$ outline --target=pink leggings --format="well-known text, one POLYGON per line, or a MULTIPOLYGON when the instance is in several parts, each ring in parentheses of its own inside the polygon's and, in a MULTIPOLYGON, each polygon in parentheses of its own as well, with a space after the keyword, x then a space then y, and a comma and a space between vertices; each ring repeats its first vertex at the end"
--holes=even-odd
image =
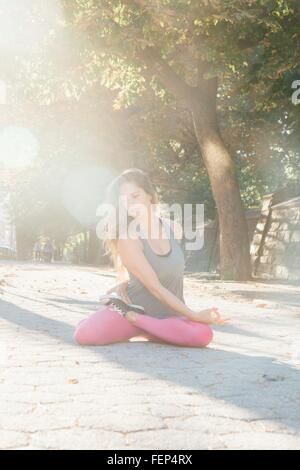
POLYGON ((165 342, 181 346, 205 347, 210 343, 213 337, 213 332, 211 328, 208 324, 196 322, 189 320, 184 317, 175 316, 161 319, 142 314, 138 314, 137 318, 134 325, 125 318, 109 307, 104 307, 78 323, 74 334, 74 338, 80 345, 103 345, 125 341, 138 336, 142 336, 155 342, 165 342))

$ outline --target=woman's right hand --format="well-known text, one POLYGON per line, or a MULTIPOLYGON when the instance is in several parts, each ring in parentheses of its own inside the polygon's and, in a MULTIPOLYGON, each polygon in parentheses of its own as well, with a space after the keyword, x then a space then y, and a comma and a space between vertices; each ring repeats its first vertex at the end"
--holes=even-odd
POLYGON ((218 308, 214 307, 207 309, 197 312, 194 311, 190 318, 193 321, 204 323, 213 324, 226 324, 229 322, 230 318, 226 317, 227 318, 221 318, 218 308))
POLYGON ((108 294, 115 293, 118 295, 126 302, 128 303, 132 303, 128 295, 127 291, 128 285, 128 281, 124 281, 124 282, 118 284, 114 286, 105 293, 108 294))

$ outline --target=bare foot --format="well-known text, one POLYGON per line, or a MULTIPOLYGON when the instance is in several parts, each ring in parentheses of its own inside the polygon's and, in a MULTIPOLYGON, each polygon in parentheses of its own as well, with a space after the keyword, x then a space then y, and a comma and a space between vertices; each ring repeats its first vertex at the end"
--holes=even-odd
POLYGON ((137 313, 133 311, 128 311, 125 316, 126 319, 132 323, 135 323, 136 319, 137 319, 138 313, 137 313))

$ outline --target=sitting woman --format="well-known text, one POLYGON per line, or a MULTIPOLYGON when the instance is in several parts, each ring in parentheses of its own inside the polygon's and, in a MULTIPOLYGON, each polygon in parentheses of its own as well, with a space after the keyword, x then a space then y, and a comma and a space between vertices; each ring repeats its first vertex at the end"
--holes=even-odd
MULTIPOLYGON (((133 168, 124 171, 109 185, 106 201, 116 209, 115 213, 119 214, 121 201, 127 201, 122 207, 126 212, 127 221, 134 221, 139 230, 137 234, 121 236, 121 231, 117 229, 115 235, 107 235, 104 244, 109 250, 120 280, 127 273, 128 279, 106 293, 115 291, 128 303, 140 305, 144 308, 145 314, 128 311, 123 312, 111 306, 104 306, 78 324, 74 336, 75 340, 81 345, 103 345, 129 340, 140 335, 151 341, 169 343, 182 346, 205 347, 212 341, 213 333, 210 323, 226 323, 228 319, 221 319, 217 308, 212 308, 199 311, 194 311, 185 304, 183 293, 184 267, 184 253, 181 246, 182 230, 181 225, 161 217, 157 211, 157 194, 147 174, 141 170, 133 168), (158 228, 154 237, 154 227, 158 228)), ((116 225, 109 216, 105 222, 105 233, 110 234, 116 225)))

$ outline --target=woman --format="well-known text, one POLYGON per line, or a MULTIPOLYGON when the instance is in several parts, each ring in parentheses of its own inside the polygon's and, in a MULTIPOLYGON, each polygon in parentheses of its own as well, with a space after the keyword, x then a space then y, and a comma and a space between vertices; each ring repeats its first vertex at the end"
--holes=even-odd
POLYGON ((161 217, 157 210, 157 195, 147 174, 140 169, 130 168, 119 175, 110 185, 107 192, 107 200, 116 210, 117 221, 110 213, 104 222, 106 237, 104 244, 108 249, 114 262, 118 277, 122 282, 106 293, 117 292, 126 302, 143 306, 147 314, 141 314, 131 311, 122 314, 112 307, 103 307, 78 324, 74 336, 75 340, 81 345, 101 345, 129 340, 140 335, 154 342, 165 342, 183 346, 206 347, 214 337, 209 323, 226 323, 228 319, 221 319, 218 310, 213 308, 195 312, 186 305, 183 296, 184 254, 180 244, 182 237, 182 229, 180 224, 161 217), (122 208, 129 226, 133 220, 141 235, 120 230, 120 214, 122 208), (158 236, 153 237, 154 228, 158 229, 158 236), (112 233, 115 228, 117 233, 112 233), (124 281, 126 274, 128 279, 124 281))

